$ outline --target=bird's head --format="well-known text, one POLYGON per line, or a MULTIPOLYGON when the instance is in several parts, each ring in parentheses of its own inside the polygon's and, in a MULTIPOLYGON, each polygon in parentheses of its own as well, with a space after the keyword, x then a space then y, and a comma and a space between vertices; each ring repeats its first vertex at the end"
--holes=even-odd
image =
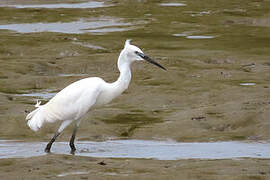
POLYGON ((127 59, 132 62, 135 61, 140 61, 144 60, 161 68, 165 70, 167 69, 163 67, 163 66, 156 62, 152 59, 143 53, 141 49, 138 47, 131 44, 130 43, 131 40, 127 39, 129 40, 126 40, 124 49, 123 50, 123 51, 126 55, 127 59))

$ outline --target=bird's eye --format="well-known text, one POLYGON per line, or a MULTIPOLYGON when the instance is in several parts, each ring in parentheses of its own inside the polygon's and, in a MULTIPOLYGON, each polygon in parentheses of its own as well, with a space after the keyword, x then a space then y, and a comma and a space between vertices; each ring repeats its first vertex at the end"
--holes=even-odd
POLYGON ((138 51, 134 51, 136 52, 134 53, 138 55, 140 53, 138 51))

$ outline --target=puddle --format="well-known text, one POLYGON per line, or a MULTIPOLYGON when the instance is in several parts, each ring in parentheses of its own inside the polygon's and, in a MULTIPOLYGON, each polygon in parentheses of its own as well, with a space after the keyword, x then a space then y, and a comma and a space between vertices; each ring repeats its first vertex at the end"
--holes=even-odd
POLYGON ((93 34, 98 33, 118 32, 119 31, 127 31, 131 29, 131 27, 127 27, 132 25, 134 24, 121 22, 120 19, 111 19, 107 18, 109 19, 101 19, 90 21, 82 20, 71 22, 61 23, 63 22, 49 23, 34 23, 16 24, 12 24, 0 25, 0 29, 5 29, 15 31, 21 33, 47 32, 54 32, 72 34, 93 33, 93 34))
POLYGON ((100 34, 112 32, 119 32, 126 31, 134 29, 130 27, 126 27, 124 28, 104 28, 89 30, 87 30, 87 32, 96 34, 100 34))
POLYGON ((43 92, 41 93, 32 93, 18 94, 16 96, 33 97, 35 97, 43 99, 49 99, 56 95, 56 93, 43 92))
POLYGON ((256 83, 240 83, 241 86, 252 86, 256 85, 256 83))
POLYGON ((201 12, 193 11, 185 11, 182 13, 189 14, 190 14, 190 16, 194 17, 199 16, 210 15, 211 13, 211 11, 209 10, 207 11, 199 11, 201 12))
POLYGON ((190 39, 211 39, 216 37, 214 36, 206 36, 200 35, 202 36, 188 36, 185 38, 190 39))
POLYGON ((39 4, 21 5, 1 5, 0 7, 4 7, 21 8, 45 8, 49 9, 64 8, 80 8, 84 9, 88 8, 92 8, 107 7, 112 5, 108 5, 103 2, 90 1, 92 2, 78 3, 69 3, 71 4, 66 3, 48 4, 39 4))
POLYGON ((71 175, 80 175, 87 174, 90 172, 82 171, 75 171, 77 172, 73 172, 63 173, 56 176, 60 177, 63 177, 71 175))
POLYGON ((188 35, 184 33, 175 33, 177 34, 172 34, 172 36, 177 37, 186 37, 188 39, 211 39, 216 37, 214 36, 208 36, 202 35, 196 36, 192 35, 188 35))
POLYGON ((158 5, 162 6, 173 7, 186 6, 186 4, 182 3, 161 3, 158 5))
POLYGON ((172 36, 179 37, 186 37, 187 35, 188 34, 181 33, 179 34, 172 34, 172 36))
MULTIPOLYGON (((76 155, 93 157, 116 158, 138 158, 166 160, 189 159, 221 159, 242 158, 246 157, 253 158, 270 158, 270 143, 253 143, 232 141, 226 142, 215 142, 193 143, 182 143, 166 141, 157 141, 135 140, 114 140, 110 141, 101 142, 81 141, 76 141, 77 150, 76 155)), ((29 157, 46 155, 43 150, 47 143, 45 142, 34 142, 0 141, 0 158, 15 158, 22 157, 26 158, 29 157)), ((68 143, 69 142, 56 142, 52 148, 52 152, 56 154, 69 154, 70 149, 68 143)))

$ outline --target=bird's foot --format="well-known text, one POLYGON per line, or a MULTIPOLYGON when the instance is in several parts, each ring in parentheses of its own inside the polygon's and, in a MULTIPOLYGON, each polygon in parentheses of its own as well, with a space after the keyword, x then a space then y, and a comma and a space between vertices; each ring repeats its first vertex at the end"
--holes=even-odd
POLYGON ((72 148, 71 149, 70 154, 74 155, 75 154, 76 148, 74 147, 72 148))
POLYGON ((45 151, 47 153, 51 153, 49 148, 45 148, 44 152, 45 151))
POLYGON ((71 149, 70 154, 75 155, 75 153, 76 149, 71 149))
POLYGON ((50 153, 50 151, 52 143, 48 143, 44 151, 47 153, 50 153))
POLYGON ((74 155, 76 150, 75 145, 72 143, 70 143, 70 147, 71 149, 70 154, 74 155))

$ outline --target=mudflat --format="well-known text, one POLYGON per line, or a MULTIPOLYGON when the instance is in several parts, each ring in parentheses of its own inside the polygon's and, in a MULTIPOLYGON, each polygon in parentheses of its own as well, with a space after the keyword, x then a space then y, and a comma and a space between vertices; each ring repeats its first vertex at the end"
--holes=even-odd
MULTIPOLYGON (((135 63, 132 68, 132 80, 128 90, 120 97, 104 107, 92 110, 82 121, 76 140, 85 141, 103 141, 113 139, 170 140, 185 142, 240 141, 268 142, 270 137, 269 124, 270 106, 269 83, 270 76, 269 49, 270 34, 269 30, 270 4, 269 0, 259 1, 217 1, 213 2, 208 0, 187 2, 149 1, 99 1, 84 9, 77 5, 75 9, 69 6, 75 1, 43 1, 39 0, 27 1, 12 0, 0 2, 0 139, 5 140, 14 140, 44 142, 50 139, 58 127, 58 124, 47 124, 37 133, 31 131, 27 126, 25 120, 26 112, 33 110, 37 99, 45 103, 59 91, 72 82, 87 77, 98 76, 109 82, 115 81, 119 75, 116 64, 118 56, 126 39, 133 39, 132 43, 142 48, 145 53, 169 69, 165 72, 146 63, 135 63)), ((122 179, 126 178, 155 179, 230 179, 269 179, 269 159, 248 159, 202 160, 198 159, 167 161, 140 159, 97 158, 61 155, 46 155, 41 157, 0 159, 0 169, 2 177, 13 179, 61 178, 70 179, 77 177, 81 179, 122 179)), ((58 141, 68 141, 74 127, 70 126, 62 134, 58 141)), ((76 3, 87 3, 84 1, 76 1, 76 3)))
POLYGON ((249 179, 260 179, 265 180, 270 178, 269 173, 269 160, 260 159, 210 160, 190 160, 168 161, 137 159, 96 158, 64 155, 52 155, 23 159, 1 159, 0 164, 1 175, 5 180, 22 179, 31 179, 81 179, 222 179, 229 180, 238 179, 242 180, 249 179))

